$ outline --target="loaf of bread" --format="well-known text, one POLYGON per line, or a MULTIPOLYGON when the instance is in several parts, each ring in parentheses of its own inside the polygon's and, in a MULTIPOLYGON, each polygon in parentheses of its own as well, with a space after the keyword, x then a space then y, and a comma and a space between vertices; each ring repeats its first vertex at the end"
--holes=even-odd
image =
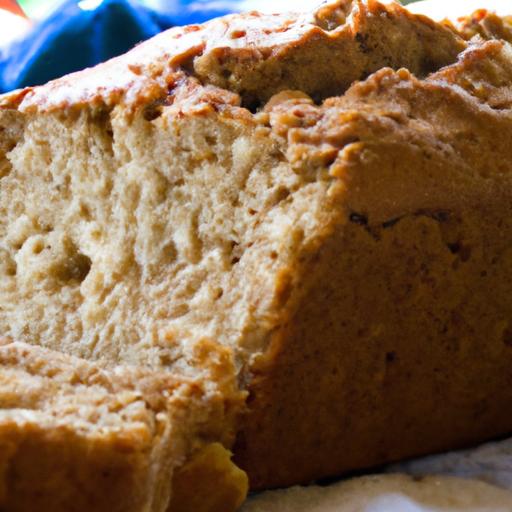
POLYGON ((512 432, 512 177, 512 50, 494 31, 468 42, 465 31, 412 14, 396 3, 383 4, 373 0, 339 0, 305 15, 233 15, 203 25, 171 29, 117 59, 45 85, 12 93, 0 99, 0 333, 6 338, 0 352, 0 505, 1 511, 131 511, 232 512, 247 493, 247 478, 229 459, 231 449, 254 490, 296 484, 418 455, 464 446, 512 432))

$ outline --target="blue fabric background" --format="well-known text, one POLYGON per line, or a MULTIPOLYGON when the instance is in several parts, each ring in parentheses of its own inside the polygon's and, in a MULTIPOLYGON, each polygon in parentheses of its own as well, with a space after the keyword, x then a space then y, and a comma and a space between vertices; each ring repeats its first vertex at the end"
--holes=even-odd
POLYGON ((30 34, 0 53, 0 93, 30 85, 39 85, 59 76, 91 66, 123 53, 138 43, 172 26, 193 23, 199 23, 216 16, 226 14, 227 10, 223 10, 208 8, 208 2, 204 2, 204 10, 191 10, 186 1, 174 2, 168 6, 165 13, 154 11, 133 0, 104 0, 95 10, 82 10, 78 5, 77 0, 67 0, 52 14, 33 28, 30 34))

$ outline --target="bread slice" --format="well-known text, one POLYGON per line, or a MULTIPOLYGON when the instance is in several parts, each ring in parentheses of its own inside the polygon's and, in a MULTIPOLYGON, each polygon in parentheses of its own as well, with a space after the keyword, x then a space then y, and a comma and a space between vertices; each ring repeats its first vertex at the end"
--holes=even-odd
MULTIPOLYGON (((171 499, 171 512, 198 511, 198 492, 207 488, 217 461, 227 497, 221 512, 237 506, 244 480, 217 448, 234 446, 236 461, 249 475, 253 489, 297 483, 414 455, 464 445, 511 431, 510 340, 510 197, 508 152, 510 49, 504 41, 469 44, 453 30, 394 4, 347 0, 324 6, 310 15, 236 15, 199 26, 172 29, 113 61, 40 87, 16 92, 2 98, 0 110, 0 237, 1 241, 0 332, 9 339, 63 355, 69 365, 89 365, 111 375, 119 365, 128 372, 147 372, 155 387, 176 383, 160 410, 147 405, 147 417, 167 416, 170 435, 161 441, 149 435, 141 463, 122 459, 129 474, 147 471, 133 510, 155 510, 171 499), (174 387, 188 389, 192 382, 203 391, 174 405, 174 387), (168 467, 152 480, 157 465, 168 467)), ((12 481, 7 485, 12 510, 28 510, 12 481)), ((33 509, 59 497, 37 491, 30 497, 33 509)), ((77 390, 72 382, 65 395, 89 402, 89 390, 77 390)), ((139 492, 127 478, 118 475, 119 492, 139 492)), ((40 418, 63 447, 69 444, 65 435, 40 418)), ((47 449, 47 438, 41 435, 28 459, 47 449)), ((76 413, 67 423, 69 431, 82 436, 76 413)), ((111 390, 139 388, 134 376, 111 390)), ((15 419, 16 436, 35 428, 15 419)), ((205 512, 217 510, 218 502, 201 499, 205 512)), ((91 469, 96 462, 93 455, 79 463, 91 469)), ((119 413, 114 420, 124 437, 124 423, 119 413)), ((9 414, 18 407, 16 399, 5 406, 9 414)), ((91 426, 83 444, 98 435, 91 426)), ((103 401, 117 403, 104 388, 103 401)), ((76 510, 85 510, 69 491, 76 510)), ((71 456, 62 467, 75 467, 71 456)))
MULTIPOLYGON (((177 494, 174 498, 175 509, 180 510, 179 494, 191 484, 174 470, 182 465, 192 453, 200 453, 203 458, 212 452, 213 441, 220 441, 226 434, 225 423, 233 404, 229 402, 231 384, 226 381, 225 393, 221 395, 208 389, 208 383, 173 378, 169 373, 159 373, 140 368, 120 366, 107 370, 81 359, 22 343, 3 342, 0 350, 0 508, 7 511, 32 510, 37 502, 37 510, 66 511, 82 510, 115 511, 167 510, 170 494, 170 483, 175 477, 177 494)), ((231 479, 216 492, 221 496, 229 498, 237 493, 237 506, 247 491, 243 475, 233 474, 231 479)), ((221 352, 217 357, 206 342, 205 349, 213 372, 229 370, 229 363, 221 352)), ((214 474, 217 478, 231 466, 229 462, 214 474)))

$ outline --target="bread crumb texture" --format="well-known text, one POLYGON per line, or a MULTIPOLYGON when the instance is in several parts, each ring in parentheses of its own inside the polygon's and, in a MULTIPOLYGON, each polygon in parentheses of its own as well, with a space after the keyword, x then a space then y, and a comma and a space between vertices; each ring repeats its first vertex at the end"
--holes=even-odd
POLYGON ((231 464, 228 451, 234 444, 237 461, 249 474, 253 488, 292 484, 492 436, 512 428, 504 412, 512 403, 509 368, 511 361, 510 213, 511 51, 498 29, 468 42, 467 31, 413 15, 397 4, 384 5, 374 0, 341 0, 304 15, 231 15, 202 25, 170 29, 119 58, 44 85, 0 97, 0 332, 6 339, 0 350, 0 510, 11 511, 159 511, 182 512, 229 512, 239 505, 248 487, 243 473, 231 464), (489 421, 473 421, 487 410, 489 421))

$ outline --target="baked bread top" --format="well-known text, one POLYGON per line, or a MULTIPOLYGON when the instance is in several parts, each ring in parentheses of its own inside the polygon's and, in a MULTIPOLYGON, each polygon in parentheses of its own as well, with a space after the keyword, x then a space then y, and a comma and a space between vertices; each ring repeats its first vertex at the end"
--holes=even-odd
POLYGON ((265 101, 281 90, 290 89, 301 90, 318 100, 341 93, 353 82, 385 66, 405 67, 419 77, 452 62, 465 45, 459 37, 427 18, 414 15, 395 2, 386 4, 373 0, 340 0, 324 5, 311 13, 266 15, 255 12, 224 17, 204 24, 173 28, 140 45, 125 55, 90 69, 70 75, 41 87, 29 88, 4 98, 3 107, 19 107, 21 111, 61 109, 74 106, 112 106, 121 103, 127 107, 135 107, 175 96, 175 90, 184 80, 194 78, 193 84, 211 85, 238 94, 238 98, 229 94, 220 101, 227 104, 238 103, 254 108, 254 102, 265 101))

